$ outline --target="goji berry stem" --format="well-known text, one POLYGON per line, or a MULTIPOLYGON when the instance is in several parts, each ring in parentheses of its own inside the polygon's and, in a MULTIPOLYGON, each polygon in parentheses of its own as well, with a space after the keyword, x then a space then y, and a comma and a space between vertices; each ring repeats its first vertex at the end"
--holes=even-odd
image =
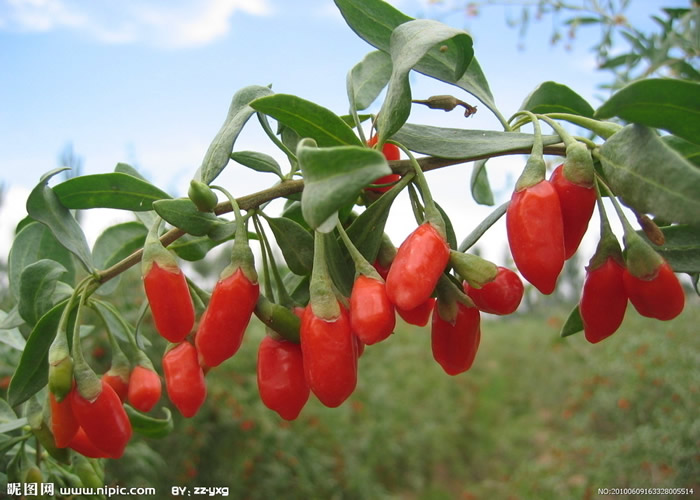
POLYGON ((310 299, 309 303, 316 317, 326 320, 332 320, 338 317, 342 313, 333 289, 333 283, 327 266, 325 244, 325 235, 316 229, 314 240, 314 249, 313 268, 309 287, 310 299))
POLYGON ((354 263, 356 272, 356 277, 359 275, 365 275, 382 282, 384 281, 376 270, 364 257, 352 242, 339 221, 336 227, 354 263))
POLYGON ((515 191, 519 191, 535 185, 544 180, 546 173, 546 166, 543 155, 544 151, 540 126, 539 121, 535 115, 528 111, 522 111, 518 113, 528 116, 532 121, 534 132, 534 136, 533 145, 525 167, 515 186, 515 191))

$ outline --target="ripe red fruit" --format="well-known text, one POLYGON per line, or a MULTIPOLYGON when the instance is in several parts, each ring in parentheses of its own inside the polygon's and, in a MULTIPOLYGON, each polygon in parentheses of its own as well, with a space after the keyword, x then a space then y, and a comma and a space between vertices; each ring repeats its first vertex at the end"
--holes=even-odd
POLYGON ((385 339, 393 332, 395 325, 395 315, 394 308, 387 296, 384 282, 375 279, 361 274, 354 283, 350 299, 350 320, 352 331, 364 344, 371 345, 385 339))
POLYGON ((144 287, 158 332, 169 341, 174 343, 182 341, 191 330, 194 324, 195 317, 193 304, 184 274, 177 267, 175 271, 162 268, 154 261, 144 278, 144 287))
POLYGON ((562 216, 565 252, 565 259, 569 259, 577 250, 586 231, 596 203, 596 192, 593 186, 587 187, 573 183, 565 177, 562 163, 553 172, 549 181, 558 193, 562 216))
POLYGON ((196 347, 203 365, 210 367, 216 366, 236 353, 241 344, 243 336, 249 322, 259 296, 259 284, 251 282, 240 268, 231 275, 218 281, 213 291, 210 302, 200 322, 195 339, 196 347))
POLYGON ((134 367, 130 375, 128 390, 128 402, 136 409, 145 412, 150 411, 160 399, 162 389, 160 378, 156 372, 141 365, 134 367))
POLYGON ((453 376, 466 371, 472 366, 480 341, 480 314, 477 308, 468 307, 461 303, 457 303, 457 315, 453 322, 447 321, 441 317, 439 307, 435 307, 432 315, 431 340, 432 350, 434 359, 438 362, 446 373, 453 376))
POLYGON ((449 245, 431 223, 423 223, 409 235, 400 247, 389 271, 386 282, 386 291, 390 301, 398 308, 405 310, 411 310, 423 304, 431 295, 437 283, 449 260, 449 245))
POLYGON ((193 345, 188 342, 183 342, 167 352, 163 357, 162 364, 168 397, 184 417, 189 418, 196 414, 206 398, 207 390, 203 370, 199 364, 197 351, 193 345))
POLYGON ((51 429, 54 436, 55 443, 58 448, 66 448, 77 433, 79 428, 78 422, 73 413, 69 396, 65 398, 60 402, 57 401, 53 393, 49 391, 49 395, 51 412, 51 429))
MULTIPOLYGON (((400 150, 395 144, 385 143, 383 146, 382 151, 385 157, 389 161, 400 159, 400 150)), ((385 184, 397 182, 400 178, 400 175, 396 174, 390 174, 374 180, 372 184, 385 184)), ((383 193, 389 190, 393 186, 386 186, 382 187, 373 187, 367 188, 367 190, 379 193, 383 193)), ((372 147, 377 144, 378 136, 374 135, 368 142, 368 146, 372 147)))
POLYGON ((678 279, 667 262, 663 261, 654 275, 642 278, 635 277, 626 268, 623 273, 624 286, 630 301, 638 312, 643 316, 664 320, 673 319, 681 313, 684 307, 685 295, 678 279))
POLYGON ((623 281, 624 268, 613 257, 608 257, 603 264, 593 270, 588 267, 581 297, 579 309, 583 323, 585 336, 590 343, 597 343, 613 334, 619 327, 623 320, 627 305, 627 294, 623 281))
POLYGON ((413 325, 422 327, 427 325, 434 307, 436 299, 431 297, 415 308, 410 310, 404 310, 397 307, 396 311, 403 320, 408 323, 413 325))
POLYGON ((479 289, 472 287, 466 282, 463 283, 465 293, 470 297, 479 310, 492 314, 505 315, 513 313, 518 307, 523 297, 524 289, 522 282, 515 272, 504 267, 499 266, 496 278, 479 289))
POLYGON ((513 193, 506 215, 506 224, 509 244, 514 261, 521 274, 543 294, 551 294, 554 290, 558 276, 562 269, 565 259, 563 222, 559 200, 556 190, 549 182, 543 180, 534 185, 513 193))
POLYGON ((132 434, 131 424, 118 396, 111 386, 101 380, 101 391, 94 401, 89 401, 83 398, 76 387, 70 393, 71 408, 80 426, 93 444, 111 458, 120 458, 132 434))
POLYGON ((257 369, 257 381, 259 393, 264 404, 269 408, 275 411, 285 420, 292 420, 296 419, 309 398, 310 390, 305 378, 301 345, 284 340, 277 340, 267 335, 261 341, 258 352, 257 369))
POLYGON ((102 380, 111 386, 115 391, 119 397, 122 402, 126 401, 128 394, 128 378, 126 381, 119 375, 107 372, 102 375, 102 380))
POLYGON ((98 448, 92 443, 83 429, 79 427, 76 433, 68 445, 68 447, 88 458, 111 458, 108 454, 98 448))
POLYGON ((390 267, 386 267, 382 266, 378 259, 374 261, 373 266, 381 277, 382 277, 385 281, 387 277, 389 272, 390 267))
POLYGON ((357 346, 355 338, 351 331, 350 322, 347 311, 341 305, 339 317, 331 320, 326 320, 316 316, 309 304, 305 310, 301 324, 300 335, 306 380, 311 390, 326 407, 336 407, 346 400, 355 389, 357 381, 357 346))

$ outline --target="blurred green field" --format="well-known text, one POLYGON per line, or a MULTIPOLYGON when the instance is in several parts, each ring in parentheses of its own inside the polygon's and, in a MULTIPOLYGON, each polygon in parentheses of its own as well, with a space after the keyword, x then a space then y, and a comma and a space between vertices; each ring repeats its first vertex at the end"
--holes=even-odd
POLYGON ((122 485, 149 485, 169 494, 171 486, 229 486, 230 497, 252 499, 385 499, 600 498, 597 488, 632 487, 693 487, 700 496, 700 423, 698 407, 700 384, 700 312, 697 297, 691 297, 682 316, 666 324, 641 317, 630 307, 622 329, 601 344, 589 345, 581 335, 562 340, 557 336, 567 311, 484 320, 482 327, 482 343, 473 369, 454 378, 444 374, 431 355, 429 329, 399 324, 396 334, 380 345, 368 347, 360 361, 360 376, 356 393, 338 409, 326 409, 312 398, 297 421, 287 424, 263 406, 256 393, 255 366, 256 346, 263 332, 259 324, 251 325, 240 353, 208 375, 210 397, 197 418, 187 421, 178 417, 175 433, 164 440, 139 441, 130 446, 123 460, 108 463, 107 476, 122 485))

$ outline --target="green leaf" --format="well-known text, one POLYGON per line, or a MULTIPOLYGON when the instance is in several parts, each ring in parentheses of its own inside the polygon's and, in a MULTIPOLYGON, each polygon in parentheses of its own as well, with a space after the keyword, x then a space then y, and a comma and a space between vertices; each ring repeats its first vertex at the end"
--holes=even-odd
MULTIPOLYGON (((133 328, 123 317, 116 307, 110 303, 92 298, 88 304, 100 317, 108 330, 125 345, 129 345, 129 339, 133 334, 133 328)), ((140 343, 147 347, 152 343, 144 336, 139 336, 140 343)))
MULTIPOLYGON (((0 328, 0 342, 22 352, 26 344, 26 341, 17 327, 12 327, 10 328, 0 328)), ((4 311, 0 310, 0 322, 4 322, 7 318, 9 314, 4 311)))
POLYGON ((92 272, 94 268, 87 240, 80 226, 67 208, 63 206, 52 189, 48 187, 48 180, 61 170, 50 172, 44 175, 39 183, 30 194, 26 203, 27 212, 32 218, 46 225, 51 231, 58 242, 76 256, 88 272, 92 272))
POLYGON ((61 264, 67 271, 61 278, 67 283, 72 284, 75 278, 75 268, 72 254, 58 242, 52 232, 43 224, 32 222, 30 224, 23 226, 16 236, 11 248, 8 259, 8 273, 10 290, 15 300, 19 299, 20 276, 23 269, 28 265, 39 260, 49 258, 61 264))
POLYGON ((393 68, 386 97, 378 115, 377 126, 379 133, 379 144, 394 135, 408 119, 411 107, 411 92, 409 80, 409 72, 429 53, 437 60, 440 54, 440 46, 448 47, 447 53, 456 54, 452 59, 449 72, 446 68, 440 68, 442 74, 449 75, 450 83, 459 80, 467 69, 473 57, 472 39, 467 33, 432 20, 413 20, 400 25, 394 29, 390 41, 390 52, 393 68))
POLYGON ((8 388, 8 401, 12 407, 25 401, 45 386, 48 380, 48 351, 57 331, 61 315, 67 305, 67 301, 63 301, 55 306, 41 317, 34 327, 29 337, 17 367, 8 388))
POLYGON ((223 170, 228 163, 235 141, 248 120, 255 111, 249 104, 256 99, 273 93, 268 87, 256 86, 248 86, 236 92, 232 99, 227 116, 221 128, 210 145, 204 157, 202 164, 194 178, 209 185, 223 170))
POLYGON ((218 240, 216 241, 208 237, 195 237, 188 235, 184 235, 168 246, 168 249, 173 251, 182 259, 193 262, 203 259, 209 251, 221 243, 222 243, 226 240, 218 240))
POLYGON ((338 289, 345 297, 349 297, 352 289, 355 275, 355 269, 349 254, 345 246, 339 243, 339 236, 336 230, 323 234, 325 241, 326 258, 329 272, 334 283, 338 289))
POLYGON ((16 328, 21 326, 25 323, 19 314, 17 303, 4 315, 0 314, 0 329, 11 329, 16 328))
POLYGON ((700 224, 700 171, 665 144, 652 129, 639 125, 629 125, 609 138, 599 150, 599 156, 610 187, 627 205, 642 213, 650 213, 666 221, 687 224, 700 224))
POLYGON ((567 86, 550 81, 541 84, 526 97, 519 110, 527 110, 537 114, 554 113, 566 113, 590 117, 594 115, 594 110, 586 100, 567 86))
POLYGON ((695 144, 675 136, 671 135, 665 135, 660 138, 664 142, 688 161, 697 167, 700 167, 700 145, 695 144))
POLYGON ((108 208, 136 211, 146 211, 151 210, 153 201, 172 198, 168 194, 149 183, 136 177, 123 173, 114 172, 101 174, 78 176, 56 185, 53 189, 59 200, 66 208, 75 209, 108 208))
MULTIPOLYGON (((98 269, 104 270, 119 262, 144 246, 147 230, 141 223, 134 221, 115 225, 108 228, 97 238, 92 251, 95 264, 98 269)), ((105 295, 113 292, 118 285, 121 275, 119 275, 99 287, 98 293, 105 295)))
POLYGON ((673 134, 696 144, 700 144, 700 83, 674 79, 646 79, 631 83, 616 93, 595 112, 595 118, 609 118, 615 116, 632 123, 640 124, 663 129, 673 134))
POLYGON ((299 304, 307 304, 309 301, 309 289, 310 275, 301 276, 290 272, 283 277, 283 282, 290 295, 295 302, 299 304))
POLYGON ((124 407, 129 418, 133 431, 144 436, 152 438, 163 438, 172 432, 174 425, 171 412, 168 408, 164 407, 162 409, 166 416, 164 419, 155 418, 144 414, 136 410, 126 403, 124 407))
POLYGON ((27 423, 27 418, 23 417, 21 418, 16 418, 13 420, 5 422, 0 422, 0 434, 5 434, 14 430, 24 427, 27 423))
MULTIPOLYGON (((134 215, 143 223, 146 228, 150 228, 154 225, 157 216, 153 210, 148 211, 140 211, 134 212, 134 215)), ((127 174, 144 181, 148 182, 146 178, 137 170, 133 167, 124 163, 118 163, 115 168, 115 172, 127 174)))
POLYGON ((329 148, 315 148, 312 140, 304 139, 298 146, 297 157, 304 176, 305 186, 302 197, 302 212, 307 223, 313 228, 318 228, 342 207, 354 203, 361 190, 379 177, 391 174, 391 171, 382 153, 376 150, 364 147, 348 146, 341 146, 329 148))
POLYGON ((59 278, 66 270, 62 265, 55 261, 47 259, 42 259, 25 267, 20 277, 20 296, 18 306, 18 310, 23 319, 32 326, 49 310, 53 307, 53 295, 59 278))
POLYGON ((366 109, 374 102, 388 82, 390 78, 392 70, 392 64, 391 59, 385 52, 379 51, 373 51, 366 55, 363 60, 354 66, 348 74, 347 79, 347 91, 351 109, 362 110, 366 109))
POLYGON ((252 151, 241 151, 239 152, 235 152, 230 155, 231 159, 247 167, 259 172, 267 172, 274 173, 282 179, 283 175, 280 167, 277 161, 272 157, 263 153, 252 151))
MULTIPOLYGON (((413 19, 382 0, 365 0, 361 2, 354 0, 335 0, 336 4, 348 25, 355 31, 357 35, 379 50, 389 53, 392 33, 396 27, 413 19)), ((477 60, 473 58, 466 71, 458 81, 453 82, 456 52, 448 50, 444 52, 431 52, 418 63, 414 69, 419 72, 453 84, 471 94, 478 99, 492 111, 505 126, 508 122, 500 113, 497 108, 486 79, 477 60)))
POLYGON ((435 203, 436 207, 440 213, 442 217, 445 224, 446 234, 447 243, 451 249, 456 250, 457 248, 456 234, 453 227, 452 223, 449 217, 442 207, 439 204, 435 203))
POLYGON ((273 218, 267 217, 265 218, 273 233, 276 241, 281 250, 288 267, 294 273, 300 275, 310 274, 313 266, 313 262, 314 244, 313 237, 309 232, 296 222, 288 218, 283 217, 279 218, 273 218))
POLYGON ((494 201, 493 193, 491 189, 487 171, 485 167, 487 159, 475 161, 474 164, 470 184, 472 196, 477 203, 482 205, 493 206, 495 202, 494 201))
POLYGON ((348 125, 338 116, 326 108, 314 103, 292 95, 284 94, 277 94, 260 98, 250 104, 253 108, 272 117, 281 123, 295 130, 301 137, 314 139, 320 147, 350 145, 363 145, 359 139, 348 125))
POLYGON ((573 335, 579 332, 583 331, 583 324, 578 305, 571 312, 561 330, 560 334, 561 338, 573 335))
POLYGON ((637 231, 644 238, 652 245, 654 249, 666 259, 675 272, 684 272, 690 274, 700 272, 700 227, 687 225, 675 225, 660 228, 665 238, 664 244, 659 246, 652 244, 646 237, 643 231, 637 231))
POLYGON ((157 214, 169 223, 189 234, 196 236, 204 236, 217 225, 223 223, 214 214, 206 212, 199 211, 195 205, 188 199, 176 199, 172 200, 161 200, 154 203, 153 206, 157 214))
MULTIPOLYGON (((532 147, 534 138, 532 134, 509 132, 458 129, 429 126, 406 124, 394 135, 393 139, 403 144, 411 150, 423 154, 451 159, 475 160, 518 152, 529 153, 532 147)), ((545 147, 562 141, 557 135, 546 135, 542 137, 545 147)))

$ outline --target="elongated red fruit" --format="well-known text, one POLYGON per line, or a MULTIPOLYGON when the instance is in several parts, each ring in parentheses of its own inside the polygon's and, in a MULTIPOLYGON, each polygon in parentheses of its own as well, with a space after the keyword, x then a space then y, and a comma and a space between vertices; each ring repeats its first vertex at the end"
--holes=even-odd
POLYGON ((101 380, 101 391, 94 401, 89 401, 83 398, 76 387, 70 393, 71 406, 75 417, 89 439, 97 448, 103 451, 111 458, 120 458, 132 434, 131 424, 118 396, 109 384, 101 380))
POLYGON ((565 259, 569 259, 577 250, 586 231, 596 203, 596 192, 593 186, 588 187, 573 183, 565 177, 562 163, 553 172, 549 181, 558 193, 562 216, 565 251, 565 259))
POLYGON ((339 317, 331 320, 326 320, 318 317, 313 313, 313 308, 309 305, 305 309, 301 324, 300 334, 306 380, 311 390, 326 407, 336 407, 343 403, 355 389, 357 381, 357 349, 356 338, 352 333, 347 311, 341 305, 339 317))
MULTIPOLYGON (((395 144, 385 143, 382 149, 383 154, 388 161, 396 160, 400 160, 400 150, 395 144)), ((396 182, 400 179, 400 175, 396 174, 390 174, 374 180, 372 184, 387 184, 396 182)), ((370 191, 373 191, 379 193, 383 193, 389 190, 393 186, 385 186, 383 187, 374 187, 366 188, 370 191)), ((378 136, 375 135, 369 139, 368 144, 371 147, 377 144, 378 136)))
POLYGON ((213 291, 210 302, 200 322, 195 339, 196 347, 203 365, 210 367, 216 366, 236 353, 241 344, 243 336, 249 322, 259 296, 259 283, 252 283, 239 267, 232 275, 218 281, 213 291))
POLYGON ((624 318, 627 305, 627 294, 623 281, 623 268, 613 257, 608 257, 603 264, 594 269, 588 269, 584 283, 579 308, 584 327, 584 333, 587 340, 591 343, 598 343, 613 334, 620 326, 624 318))
POLYGON ((469 307, 457 302, 458 311, 454 322, 447 321, 440 316, 439 307, 435 307, 433 312, 431 332, 431 341, 433 356, 447 374, 454 376, 470 369, 474 361, 480 341, 480 314, 477 308, 469 307))
POLYGON ((492 314, 505 315, 513 313, 518 307, 523 297, 524 289, 522 282, 516 273, 504 267, 499 266, 496 278, 479 289, 472 287, 466 282, 464 284, 464 291, 472 300, 479 310, 492 314))
POLYGON ((423 223, 409 235, 400 247, 387 275, 386 284, 387 295, 392 303, 399 308, 405 310, 411 310, 423 304, 431 295, 437 283, 449 260, 449 245, 431 223, 423 223))
POLYGON ((163 358, 162 364, 168 397, 184 417, 189 418, 196 414, 206 398, 207 390, 203 371, 199 363, 196 348, 188 342, 183 342, 166 353, 163 358))
POLYGON ((58 402, 53 394, 49 390, 49 394, 51 413, 51 429, 54 436, 55 443, 58 448, 67 448, 79 429, 79 424, 73 413, 69 396, 58 402))
POLYGON ((396 323, 394 308, 387 296, 384 282, 375 279, 361 274, 354 283, 350 299, 350 319, 352 331, 364 344, 371 345, 386 339, 393 331, 396 323))
POLYGON ((182 341, 191 330, 194 324, 195 317, 193 304, 184 274, 178 268, 176 272, 160 267, 157 262, 153 262, 151 268, 144 277, 144 287, 158 332, 169 341, 175 343, 182 341))
POLYGON ((126 401, 128 396, 128 379, 125 381, 120 375, 116 374, 111 374, 107 372, 102 375, 102 379, 113 388, 119 397, 122 402, 126 401))
POLYGON ((266 336, 261 341, 258 352, 257 367, 257 384, 261 399, 266 406, 279 414, 283 419, 291 421, 297 418, 309 398, 310 390, 305 378, 302 352, 300 344, 266 336))
POLYGON ((550 294, 554 291, 557 279, 563 267, 565 258, 563 222, 559 200, 556 190, 548 181, 543 180, 534 185, 513 193, 506 215, 506 224, 509 243, 514 262, 521 274, 543 294, 550 294))
POLYGON ((404 310, 397 307, 396 311, 403 320, 408 323, 413 325, 422 327, 426 325, 430 319, 436 300, 435 298, 431 297, 416 308, 409 310, 404 310))
POLYGON ((160 399, 162 390, 160 378, 157 373, 143 366, 136 366, 132 371, 130 377, 128 391, 128 401, 134 408, 143 412, 147 412, 151 410, 160 399))
POLYGON ((88 458, 110 458, 110 456, 105 452, 99 449, 92 443, 83 429, 79 427, 75 435, 68 445, 68 447, 88 458))
POLYGON ((667 262, 663 261, 654 275, 643 278, 634 277, 626 268, 623 273, 624 286, 630 301, 638 312, 643 316, 663 320, 669 320, 674 318, 682 312, 685 302, 685 295, 678 279, 667 262))

